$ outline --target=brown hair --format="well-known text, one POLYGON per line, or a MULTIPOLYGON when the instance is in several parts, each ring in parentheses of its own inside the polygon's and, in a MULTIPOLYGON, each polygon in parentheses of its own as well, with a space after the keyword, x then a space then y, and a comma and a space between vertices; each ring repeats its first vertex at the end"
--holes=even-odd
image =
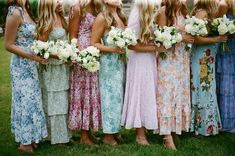
POLYGON ((177 13, 179 13, 185 17, 187 16, 188 12, 186 4, 181 0, 166 0, 164 1, 165 9, 165 14, 167 18, 167 26, 173 26, 176 22, 177 17, 177 13), (176 7, 177 6, 179 7, 176 7))
MULTIPOLYGON (((7 0, 5 11, 5 17, 6 17, 8 10, 9 7, 12 6, 17 6, 22 8, 24 7, 23 4, 22 0, 7 0)), ((34 18, 33 13, 30 5, 29 0, 26 0, 26 2, 25 6, 26 10, 30 17, 34 22, 36 22, 35 17, 34 18)))

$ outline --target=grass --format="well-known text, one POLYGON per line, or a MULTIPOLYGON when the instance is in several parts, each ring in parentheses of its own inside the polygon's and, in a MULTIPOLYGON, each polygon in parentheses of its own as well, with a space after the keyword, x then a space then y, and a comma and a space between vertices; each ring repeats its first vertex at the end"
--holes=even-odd
MULTIPOLYGON (((64 146, 60 145, 52 145, 48 142, 44 142, 40 144, 40 148, 33 155, 43 156, 54 155, 58 156, 71 155, 91 155, 98 156, 96 155, 109 156, 109 155, 116 156, 124 156, 128 155, 139 156, 147 156, 151 155, 166 156, 170 155, 201 156, 235 156, 235 134, 227 133, 221 133, 216 136, 196 138, 193 134, 189 133, 185 134, 174 140, 178 148, 178 151, 173 151, 165 149, 162 145, 162 139, 159 135, 155 135, 150 132, 147 133, 151 145, 147 147, 140 146, 135 143, 135 138, 133 130, 123 130, 122 133, 124 139, 117 147, 112 147, 104 145, 100 142, 98 148, 93 148, 82 145, 78 143, 79 141, 73 145, 64 146)), ((6 52, 3 46, 3 40, 1 37, 0 42, 0 156, 4 155, 8 156, 25 155, 30 155, 20 153, 17 149, 18 145, 14 141, 14 137, 11 133, 10 128, 10 120, 11 98, 11 92, 9 70, 10 53, 6 52)), ((75 133, 75 140, 79 140, 79 133, 75 133)), ((101 132, 95 136, 102 138, 103 136, 101 132)))

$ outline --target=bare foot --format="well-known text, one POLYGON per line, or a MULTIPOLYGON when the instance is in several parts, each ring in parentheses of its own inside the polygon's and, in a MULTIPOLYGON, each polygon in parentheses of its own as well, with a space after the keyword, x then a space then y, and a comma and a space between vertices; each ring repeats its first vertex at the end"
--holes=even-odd
POLYGON ((83 144, 91 146, 94 146, 95 145, 90 138, 90 136, 89 131, 83 130, 81 132, 81 136, 80 143, 83 144))
POLYGON ((115 140, 118 142, 122 141, 123 139, 121 134, 118 133, 114 135, 115 140))
POLYGON ((38 149, 38 145, 36 143, 32 143, 32 147, 35 149, 38 149))
POLYGON ((21 145, 17 148, 22 152, 27 153, 33 153, 34 152, 33 149, 32 145, 27 145, 19 144, 21 145))
POLYGON ((174 143, 173 139, 171 135, 168 135, 163 138, 164 142, 163 143, 164 147, 172 150, 177 150, 174 143))
POLYGON ((146 146, 150 145, 148 141, 145 136, 136 136, 136 141, 139 145, 143 145, 146 146))
POLYGON ((105 144, 113 146, 117 145, 117 141, 115 140, 114 136, 110 134, 111 135, 107 134, 106 134, 103 141, 104 143, 105 144))

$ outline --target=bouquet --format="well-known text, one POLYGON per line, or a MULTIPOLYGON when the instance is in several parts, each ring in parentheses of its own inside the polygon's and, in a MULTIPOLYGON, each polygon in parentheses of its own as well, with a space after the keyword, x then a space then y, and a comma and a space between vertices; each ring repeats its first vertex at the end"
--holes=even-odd
POLYGON ((80 51, 79 50, 77 47, 77 39, 72 39, 70 44, 66 41, 62 41, 62 40, 55 42, 55 48, 54 48, 57 52, 54 54, 57 55, 59 59, 65 63, 71 61, 73 62, 76 61, 78 55, 76 54, 80 51))
POLYGON ((99 60, 100 54, 100 50, 95 47, 91 46, 79 52, 79 54, 76 60, 77 63, 82 67, 90 72, 95 72, 99 70, 100 66, 99 60))
POLYGON ((49 44, 48 42, 44 42, 39 40, 35 40, 33 43, 33 47, 32 45, 31 49, 35 55, 36 54, 38 56, 42 57, 46 59, 48 59, 50 55, 48 50, 49 48, 49 44))
MULTIPOLYGON (((167 49, 171 48, 177 43, 181 42, 182 40, 182 35, 178 32, 176 28, 172 26, 173 27, 166 27, 168 26, 160 27, 157 25, 155 26, 154 37, 154 41, 156 45, 156 46, 160 47, 162 45, 167 49)), ((159 53, 159 55, 163 60, 166 56, 165 53, 159 53)))
MULTIPOLYGON (((208 35, 207 25, 207 21, 200 19, 196 18, 195 16, 191 17, 187 16, 187 18, 185 20, 185 29, 186 33, 187 33, 193 36, 204 36, 208 35)), ((190 50, 192 46, 192 44, 187 44, 185 48, 186 50, 190 52, 190 50)))
MULTIPOLYGON (((234 34, 235 32, 235 21, 233 20, 228 19, 225 14, 222 18, 217 18, 213 20, 210 24, 210 26, 209 24, 211 30, 210 33, 212 36, 221 35, 227 35, 234 34)), ((222 46, 223 51, 228 51, 228 47, 226 43, 223 43, 222 46)))
MULTIPOLYGON (((108 44, 117 46, 118 47, 122 49, 123 49, 127 50, 128 46, 133 45, 133 46, 137 44, 137 39, 135 33, 132 29, 128 28, 127 28, 124 30, 123 30, 119 28, 112 27, 110 33, 109 31, 107 40, 108 44)), ((127 54, 121 54, 120 56, 119 54, 119 59, 123 61, 126 61, 128 59, 127 54)))

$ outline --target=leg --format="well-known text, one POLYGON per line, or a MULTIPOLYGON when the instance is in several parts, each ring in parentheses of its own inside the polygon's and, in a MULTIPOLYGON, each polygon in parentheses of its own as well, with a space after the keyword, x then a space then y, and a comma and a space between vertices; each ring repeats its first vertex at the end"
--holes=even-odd
POLYGON ((83 144, 90 145, 94 145, 94 144, 90 138, 90 136, 89 131, 83 130, 81 130, 81 138, 80 143, 83 144))
POLYGON ((103 139, 104 144, 112 145, 113 146, 117 145, 117 140, 116 142, 115 138, 113 134, 105 134, 104 141, 103 139))
POLYGON ((172 136, 173 135, 165 135, 163 139, 163 143, 166 148, 174 150, 177 150, 174 143, 172 136))
POLYGON ((136 131, 136 142, 141 145, 149 145, 149 143, 146 137, 145 132, 145 128, 143 127, 141 128, 137 128, 136 131))

